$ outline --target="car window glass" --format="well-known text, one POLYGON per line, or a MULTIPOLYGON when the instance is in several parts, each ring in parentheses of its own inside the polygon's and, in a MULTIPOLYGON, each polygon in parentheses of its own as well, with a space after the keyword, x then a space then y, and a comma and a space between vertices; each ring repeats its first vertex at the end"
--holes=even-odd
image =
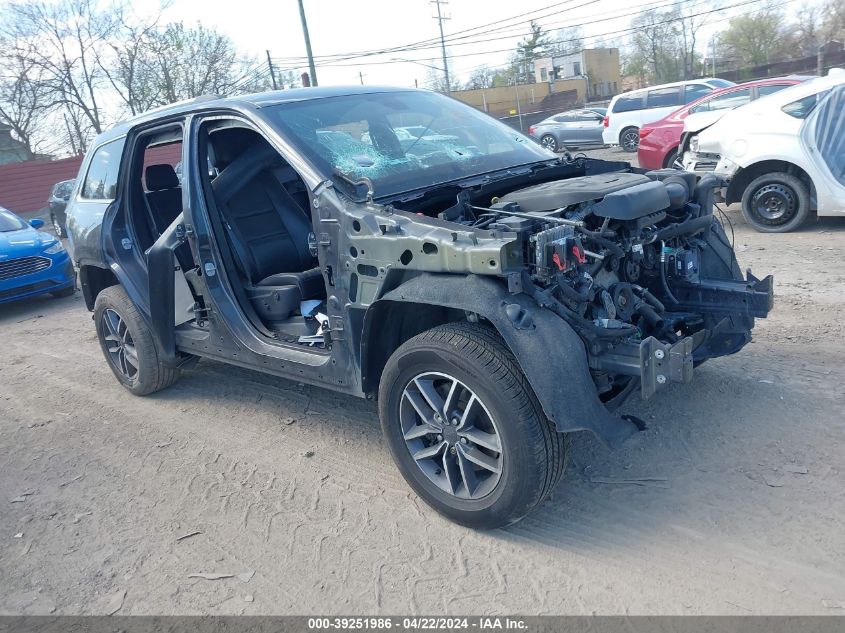
POLYGON ((0 232, 8 232, 20 230, 27 226, 20 218, 8 211, 0 207, 0 232))
POLYGON ((119 166, 125 138, 121 138, 110 142, 103 145, 96 150, 91 160, 81 192, 82 198, 96 200, 112 200, 115 196, 119 166))
POLYGON ((555 117, 554 116, 554 121, 558 123, 567 123, 572 121, 572 117, 569 115, 559 115, 555 117))
POLYGON ((580 122, 595 122, 601 119, 597 113, 588 111, 581 111, 576 113, 576 120, 580 122))
POLYGON ((704 84, 689 84, 684 87, 684 103, 690 103, 712 92, 712 88, 704 84))
POLYGON ((767 95, 775 93, 785 88, 790 86, 792 84, 775 84, 771 85, 760 86, 757 88, 759 97, 767 96, 767 95))
POLYGON ((669 107, 670 106, 680 105, 680 87, 671 87, 652 90, 649 91, 647 97, 647 108, 669 107))
POLYGON ((782 111, 787 114, 796 118, 802 119, 806 118, 815 107, 819 99, 823 98, 830 90, 827 90, 820 93, 809 95, 801 99, 792 102, 783 106, 782 111))
POLYGON ((735 108, 749 102, 751 98, 751 88, 740 90, 716 96, 693 108, 690 112, 715 111, 735 108))
POLYGON ((845 88, 839 87, 822 101, 817 116, 815 132, 815 142, 820 154, 833 175, 840 183, 845 184, 845 88))
POLYGON ((734 82, 722 79, 715 78, 708 80, 708 84, 714 87, 719 88, 724 88, 729 87, 735 85, 734 82))
POLYGON ((612 112, 617 113, 633 111, 638 110, 643 108, 643 99, 641 94, 636 96, 622 96, 618 98, 612 109, 612 112))

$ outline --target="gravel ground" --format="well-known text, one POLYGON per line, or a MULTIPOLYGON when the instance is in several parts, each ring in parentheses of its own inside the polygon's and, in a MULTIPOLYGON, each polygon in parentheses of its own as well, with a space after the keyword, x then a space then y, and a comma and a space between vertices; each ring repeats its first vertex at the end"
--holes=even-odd
MULTIPOLYGON (((587 435, 576 435, 569 469, 549 500, 527 519, 507 529, 481 534, 447 523, 417 499, 400 478, 381 439, 375 405, 321 389, 203 360, 172 388, 148 398, 133 398, 114 381, 100 353, 90 317, 80 297, 34 299, 0 307, 0 613, 124 614, 499 613, 548 614, 845 614, 845 501, 843 391, 845 264, 840 253, 845 220, 812 221, 798 233, 767 236, 753 232, 730 210, 740 264, 776 276, 776 308, 768 320, 758 322, 754 342, 736 356, 705 363, 689 386, 675 385, 645 404, 635 397, 625 408, 651 425, 613 453, 587 435)), ((610 157, 630 156, 610 149, 610 157)))

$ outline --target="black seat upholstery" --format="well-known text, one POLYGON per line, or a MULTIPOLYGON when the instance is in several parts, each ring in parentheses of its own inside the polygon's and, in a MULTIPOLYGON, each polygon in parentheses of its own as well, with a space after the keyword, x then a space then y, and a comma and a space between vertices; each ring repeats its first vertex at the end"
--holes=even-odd
POLYGON ((306 213, 274 175, 273 170, 285 165, 276 151, 264 142, 247 149, 224 169, 212 184, 216 204, 220 212, 235 259, 247 283, 246 288, 255 309, 266 322, 284 320, 297 308, 303 299, 325 298, 325 286, 316 260, 309 250, 308 237, 312 227, 306 213))
POLYGON ((182 198, 180 182, 173 166, 169 164, 154 164, 146 167, 145 171, 146 195, 155 227, 160 235, 182 211, 182 198))

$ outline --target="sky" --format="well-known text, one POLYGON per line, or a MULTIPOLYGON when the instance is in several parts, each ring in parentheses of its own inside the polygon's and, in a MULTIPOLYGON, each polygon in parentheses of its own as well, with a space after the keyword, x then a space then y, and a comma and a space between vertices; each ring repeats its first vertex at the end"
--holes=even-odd
MULTIPOLYGON (((317 77, 321 85, 358 84, 413 86, 416 79, 423 87, 430 67, 442 68, 435 6, 427 0, 304 0, 313 53, 317 61, 317 77), (354 60, 331 60, 327 56, 401 46, 419 42, 430 43, 430 48, 396 52, 354 60)), ((474 68, 484 64, 494 67, 506 63, 508 54, 528 32, 528 20, 534 16, 549 31, 581 23, 589 47, 601 35, 608 41, 625 39, 632 14, 649 7, 662 8, 680 4, 696 11, 707 11, 713 7, 749 3, 712 16, 710 24, 702 30, 701 51, 713 32, 727 25, 726 17, 755 10, 765 2, 774 2, 790 12, 800 3, 796 0, 572 0, 554 2, 550 0, 521 0, 517 2, 490 0, 450 0, 441 10, 451 18, 443 23, 446 38, 464 37, 449 44, 450 72, 465 81, 474 68), (485 25, 486 35, 469 38, 466 30, 485 25)), ((230 36, 239 49, 266 60, 266 50, 270 51, 276 66, 302 71, 307 68, 297 0, 175 0, 163 15, 165 21, 201 22, 230 36)), ((136 9, 156 11, 157 0, 135 0, 136 9)))

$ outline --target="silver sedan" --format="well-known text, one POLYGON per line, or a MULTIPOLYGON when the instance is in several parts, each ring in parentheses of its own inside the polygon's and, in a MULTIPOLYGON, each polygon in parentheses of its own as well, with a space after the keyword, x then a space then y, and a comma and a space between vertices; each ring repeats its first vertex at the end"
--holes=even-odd
POLYGON ((567 148, 587 146, 604 146, 602 135, 605 112, 601 107, 594 109, 584 109, 568 111, 548 118, 530 127, 528 131, 530 136, 538 140, 543 146, 552 151, 561 151, 567 148))

